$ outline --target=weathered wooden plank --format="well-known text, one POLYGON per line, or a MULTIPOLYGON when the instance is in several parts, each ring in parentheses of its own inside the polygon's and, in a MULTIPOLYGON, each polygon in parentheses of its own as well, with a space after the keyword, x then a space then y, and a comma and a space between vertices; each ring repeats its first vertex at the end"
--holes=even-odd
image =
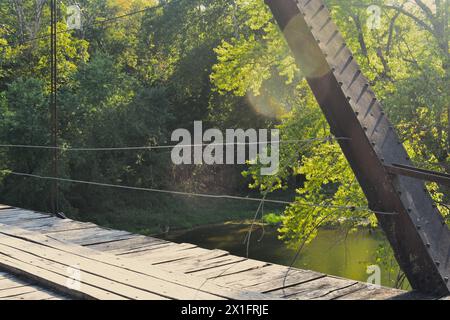
POLYGON ((59 240, 63 241, 72 242, 72 241, 95 236, 102 233, 105 229, 97 226, 94 228, 83 229, 77 230, 69 230, 62 232, 49 233, 48 236, 52 238, 56 238, 59 240))
MULTIPOLYGON (((0 225, 0 233, 19 235, 33 241, 54 249, 51 259, 47 256, 47 247, 42 257, 37 257, 30 253, 29 240, 19 253, 14 250, 15 257, 5 256, 6 262, 15 263, 29 271, 44 264, 48 270, 39 269, 35 270, 39 276, 49 276, 64 286, 67 260, 61 261, 61 256, 65 259, 68 254, 75 263, 81 259, 88 259, 90 264, 86 279, 88 288, 95 298, 122 299, 126 296, 120 295, 128 290, 129 298, 152 298, 151 293, 133 286, 131 290, 128 282, 112 281, 90 268, 99 263, 118 268, 120 276, 132 278, 126 271, 147 276, 195 290, 194 298, 200 298, 205 292, 220 298, 246 299, 283 297, 279 292, 289 292, 283 295, 290 299, 397 299, 421 299, 403 292, 384 288, 370 288, 365 284, 333 277, 310 271, 291 269, 286 277, 287 267, 275 265, 230 255, 226 252, 218 250, 206 250, 190 244, 178 244, 155 238, 135 235, 126 232, 100 228, 90 223, 83 223, 67 219, 60 219, 30 211, 10 208, 0 211, 0 224, 4 211, 3 219, 10 227, 0 225), (96 292, 91 283, 96 283, 121 294, 115 296, 109 292, 96 292), (48 233, 49 237, 29 231, 36 231, 42 234, 48 233), (271 294, 255 296, 258 292, 271 294), (191 274, 189 278, 181 273, 191 274), (88 247, 81 247, 77 243, 88 247), (201 288, 199 295, 197 288, 201 288), (159 268, 150 265, 156 264, 159 268), (73 243, 69 245, 66 241, 73 243)), ((17 295, 18 299, 39 298, 40 287, 31 286, 26 282, 16 282, 14 279, 7 283, 14 288, 22 286, 33 287, 36 291, 17 295)), ((0 273, 0 291, 2 283, 5 289, 9 288, 5 279, 10 279, 10 274, 0 273)), ((45 299, 60 299, 51 295, 45 299)), ((86 293, 83 298, 93 298, 86 293)), ((138 284, 134 278, 132 283, 138 284)))
POLYGON ((73 243, 78 244, 83 246, 87 246, 95 244, 100 244, 113 242, 121 240, 128 239, 134 235, 128 233, 124 231, 118 231, 116 232, 111 232, 109 233, 83 239, 74 240, 73 243))
POLYGON ((320 273, 311 271, 291 269, 290 271, 288 267, 274 265, 270 265, 257 269, 248 271, 234 275, 221 278, 219 278, 220 283, 228 285, 258 292, 271 292, 287 287, 301 284, 310 281, 324 277, 327 275, 320 273))
POLYGON ((169 261, 171 256, 179 254, 182 255, 181 251, 188 249, 194 249, 198 247, 196 245, 188 244, 179 244, 171 243, 170 245, 164 244, 153 246, 147 246, 141 249, 134 250, 121 254, 121 256, 125 256, 129 258, 141 258, 146 259, 153 258, 154 261, 158 257, 163 259, 167 256, 169 261))
POLYGON ((17 300, 64 300, 68 299, 67 298, 54 292, 49 291, 38 286, 31 282, 20 279, 10 274, 2 273, 6 276, 1 277, 0 282, 0 291, 8 289, 13 289, 17 288, 26 287, 30 288, 30 292, 11 297, 2 298, 8 300, 8 299, 17 300), (31 291, 34 289, 36 291, 31 291))
POLYGON ((0 299, 4 299, 17 296, 23 294, 34 292, 38 291, 36 290, 38 289, 31 287, 27 286, 23 286, 21 287, 17 287, 0 291, 0 299))
POLYGON ((19 281, 17 281, 7 278, 2 278, 4 279, 0 279, 0 291, 2 290, 14 288, 21 287, 27 285, 23 282, 19 281))
POLYGON ((306 282, 297 285, 284 288, 273 291, 271 293, 284 298, 288 297, 291 299, 298 299, 302 300, 309 299, 316 299, 327 295, 337 290, 344 289, 353 285, 357 284, 357 281, 348 280, 344 279, 328 276, 306 282))
MULTIPOLYGON (((36 268, 41 268, 62 276, 68 277, 67 268, 73 266, 80 271, 80 279, 81 285, 79 290, 83 290, 85 283, 115 294, 121 295, 129 299, 163 299, 163 296, 154 293, 155 291, 167 297, 181 299, 185 297, 193 296, 196 292, 180 286, 176 286, 169 283, 143 276, 133 272, 99 263, 96 263, 91 260, 78 257, 75 258, 67 254, 57 254, 45 247, 45 253, 39 246, 32 244, 25 244, 19 241, 0 238, 0 253, 28 264, 36 268), (21 250, 9 247, 9 246, 21 245, 21 250), (33 256, 42 256, 41 259, 33 256), (8 247, 2 244, 6 243, 8 247), (57 263, 58 259, 61 263, 57 263)), ((207 294, 201 293, 197 295, 203 299, 217 297, 207 294)))
MULTIPOLYGON (((202 271, 213 268, 222 266, 247 260, 247 258, 236 256, 231 255, 227 252, 223 251, 223 254, 221 254, 222 250, 215 249, 214 251, 218 251, 218 252, 208 257, 197 265, 194 263, 190 263, 190 260, 186 260, 186 267, 189 269, 186 269, 182 272, 188 273, 192 273, 202 271)), ((181 267, 185 268, 185 266, 181 267)))
POLYGON ((190 273, 191 274, 209 279, 214 279, 216 282, 218 278, 231 274, 243 272, 263 267, 269 264, 267 263, 254 260, 246 259, 232 264, 199 271, 190 273))
POLYGON ((0 212, 0 223, 11 225, 28 230, 35 230, 43 233, 58 232, 72 230, 79 230, 93 227, 97 227, 95 224, 75 221, 70 219, 62 219, 49 215, 30 211, 26 211, 18 209, 13 209, 10 213, 6 214, 0 212))
POLYGON ((189 257, 181 260, 165 262, 158 265, 160 266, 168 269, 168 270, 186 273, 190 273, 202 270, 210 269, 216 267, 230 264, 245 260, 245 258, 231 256, 228 252, 220 250, 212 250, 206 254, 196 257, 189 257))
POLYGON ((208 250, 196 247, 189 248, 185 250, 175 247, 177 246, 172 246, 161 252, 156 253, 154 252, 148 253, 148 251, 140 252, 136 254, 128 255, 126 256, 132 256, 137 260, 154 265, 158 265, 167 262, 178 261, 189 258, 198 257, 203 255, 207 255, 211 252, 208 250), (174 248, 177 250, 170 250, 174 248))
POLYGON ((22 279, 19 279, 10 274, 2 273, 0 274, 5 275, 0 278, 0 294, 2 300, 44 300, 53 298, 60 300, 66 298, 53 292, 51 292, 41 288, 30 282, 22 279))
MULTIPOLYGON (((67 243, 58 242, 48 237, 29 232, 28 234, 21 232, 21 239, 13 239, 16 241, 28 242, 20 245, 21 250, 30 250, 41 244, 46 244, 45 252, 40 254, 48 258, 49 254, 56 255, 51 259, 61 262, 61 259, 72 259, 76 257, 76 262, 83 263, 82 267, 89 268, 89 272, 95 274, 101 270, 102 275, 108 274, 108 277, 115 278, 125 274, 127 277, 126 284, 134 283, 138 286, 151 282, 151 289, 165 288, 173 294, 180 296, 184 299, 194 298, 203 299, 216 297, 220 297, 236 299, 268 299, 273 297, 257 294, 250 292, 243 292, 220 287, 203 279, 187 275, 168 272, 165 270, 152 266, 145 265, 138 261, 132 259, 113 256, 83 247, 81 247, 67 243), (144 279, 139 278, 142 275, 149 276, 144 279), (137 274, 140 276, 131 277, 137 274), (148 278, 152 277, 151 281, 148 278)), ((0 233, 6 235, 13 236, 15 229, 0 227, 0 233)), ((0 242, 4 243, 10 241, 7 237, 2 237, 0 242)))
POLYGON ((368 286, 367 288, 360 290, 344 295, 335 299, 340 300, 382 300, 389 299, 397 297, 405 292, 389 288, 373 286, 368 286))
POLYGON ((352 294, 356 292, 362 290, 360 291, 370 290, 366 284, 360 283, 356 283, 342 288, 338 288, 334 290, 330 290, 321 295, 317 296, 314 300, 334 300, 336 299, 345 297, 347 295, 352 294))
POLYGON ((0 222, 4 224, 13 225, 16 223, 26 220, 39 219, 47 218, 49 216, 45 215, 41 215, 41 214, 29 211, 19 210, 15 210, 15 212, 14 213, 6 214, 2 215, 0 210, 0 222))
POLYGON ((79 222, 67 219, 60 219, 60 220, 48 226, 32 227, 26 226, 28 227, 24 228, 30 231, 35 231, 39 232, 43 234, 55 234, 57 233, 77 230, 82 230, 92 228, 96 228, 97 226, 91 223, 79 222))
POLYGON ((37 300, 56 299, 60 300, 65 298, 65 297, 41 288, 30 282, 22 279, 18 279, 10 274, 4 274, 8 277, 0 276, 0 293, 5 292, 7 293, 8 297, 2 297, 2 300, 37 300), (25 293, 20 293, 21 292, 27 292, 25 293), (19 291, 13 289, 18 289, 19 291), (18 293, 20 294, 16 295, 18 293))
POLYGON ((50 301, 57 300, 66 300, 66 298, 56 297, 50 297, 52 298, 44 299, 45 300, 52 300, 50 301))
POLYGON ((0 261, 0 266, 17 275, 23 276, 34 281, 47 288, 54 289, 57 291, 79 299, 93 299, 116 300, 126 299, 124 297, 117 295, 111 293, 86 284, 84 284, 81 291, 72 289, 67 286, 67 276, 62 276, 46 270, 45 268, 36 268, 36 267, 21 261, 5 256, 0 253, 1 258, 0 261))
POLYGON ((55 217, 41 217, 43 218, 35 219, 28 219, 18 220, 18 221, 14 223, 14 226, 25 229, 29 230, 32 229, 39 229, 56 224, 60 221, 64 221, 63 220, 55 217))
POLYGON ((97 227, 95 228, 91 228, 74 230, 70 230, 65 232, 61 232, 49 234, 49 237, 59 240, 70 242, 75 244, 84 245, 89 245, 101 243, 105 243, 121 239, 125 239, 129 238, 133 236, 132 234, 124 231, 110 230, 97 227))
POLYGON ((277 266, 272 265, 268 264, 259 268, 247 270, 241 272, 224 275, 216 279, 216 282, 224 285, 231 286, 235 285, 242 288, 256 285, 270 281, 274 277, 279 277, 279 274, 271 274, 271 271, 279 271, 277 266))
POLYGON ((24 211, 26 210, 22 209, 11 207, 13 208, 5 209, 1 210, 0 213, 0 217, 9 215, 10 214, 16 212, 24 211))
MULTIPOLYGON (((0 243, 0 254, 6 254, 8 257, 16 259, 20 261, 25 262, 37 268, 45 268, 45 270, 58 274, 67 278, 71 275, 68 271, 68 268, 80 268, 80 288, 85 284, 89 284, 96 287, 115 294, 122 295, 129 299, 143 299, 159 300, 163 299, 162 297, 144 290, 138 289, 134 287, 123 284, 117 281, 112 281, 107 278, 87 272, 83 272, 82 265, 74 265, 65 264, 49 259, 37 257, 24 251, 8 247, 0 243)), ((71 260, 71 263, 76 263, 75 260, 71 260)), ((61 258, 66 264, 65 258, 61 258)), ((33 251, 35 255, 37 253, 33 251)))
MULTIPOLYGON (((204 269, 210 259, 222 258, 230 255, 227 252, 219 250, 208 250, 200 248, 194 248, 182 251, 177 259, 168 259, 161 262, 161 259, 157 259, 160 261, 152 264, 166 267, 166 263, 172 263, 172 265, 178 265, 182 268, 182 272, 186 273, 192 270, 198 270, 199 267, 204 269)), ((170 270, 175 270, 171 268, 170 270)))
POLYGON ((139 255, 149 253, 154 251, 155 252, 160 249, 167 249, 170 247, 174 247, 178 246, 178 244, 169 242, 165 243, 158 243, 145 245, 142 247, 137 248, 129 250, 123 250, 122 252, 114 253, 118 255, 126 257, 130 256, 130 257, 134 254, 139 255))
POLYGON ((19 215, 24 216, 35 216, 36 214, 42 216, 42 217, 46 216, 50 216, 49 214, 34 212, 36 211, 22 209, 18 208, 12 208, 10 209, 5 209, 0 211, 0 218, 3 218, 15 216, 19 215))
POLYGON ((143 236, 136 235, 129 238, 107 243, 100 244, 88 245, 89 248, 100 251, 107 252, 114 254, 118 254, 135 250, 143 248, 147 245, 149 246, 157 244, 169 243, 168 242, 160 239, 143 236))
POLYGON ((21 228, 15 233, 18 235, 22 232, 30 232, 28 231, 37 232, 43 234, 53 235, 54 234, 69 232, 83 232, 84 229, 96 228, 100 229, 95 225, 76 222, 69 220, 60 219, 56 220, 43 218, 44 219, 26 220, 22 221, 15 224, 10 224, 11 227, 21 228))
POLYGON ((3 298, 5 300, 47 300, 54 299, 61 300, 62 298, 63 297, 56 296, 48 292, 44 291, 37 290, 37 291, 25 293, 17 295, 11 297, 3 298))

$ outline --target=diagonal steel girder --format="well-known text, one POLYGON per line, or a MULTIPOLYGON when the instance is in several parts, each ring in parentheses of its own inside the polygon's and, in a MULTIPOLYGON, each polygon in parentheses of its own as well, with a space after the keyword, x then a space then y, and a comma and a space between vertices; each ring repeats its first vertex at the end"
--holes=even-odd
POLYGON ((385 167, 394 164, 413 166, 407 153, 374 94, 333 21, 327 8, 322 0, 265 0, 272 12, 285 37, 298 65, 302 70, 335 136, 351 138, 339 143, 361 186, 368 200, 370 208, 375 211, 397 213, 390 215, 377 214, 378 220, 392 247, 398 262, 413 288, 425 293, 444 295, 449 293, 450 260, 450 233, 444 219, 434 203, 423 182, 412 177, 394 174, 385 167))

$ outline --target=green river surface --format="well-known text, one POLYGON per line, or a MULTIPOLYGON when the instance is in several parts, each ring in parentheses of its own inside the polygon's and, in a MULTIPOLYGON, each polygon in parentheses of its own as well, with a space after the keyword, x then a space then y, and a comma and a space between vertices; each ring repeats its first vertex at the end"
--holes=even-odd
MULTIPOLYGON (((375 232, 363 229, 347 234, 341 231, 332 229, 322 229, 314 240, 308 245, 304 247, 299 256, 293 265, 297 268, 311 270, 346 278, 366 282, 370 274, 366 273, 368 265, 376 265, 376 252, 380 245, 387 243, 381 232, 375 232)), ((188 230, 174 232, 168 235, 166 239, 180 243, 191 243, 207 249, 222 249, 238 256, 246 257, 246 245, 242 244, 249 229, 249 224, 227 223, 226 224, 203 226, 188 230)), ((296 253, 296 249, 287 247, 278 237, 276 227, 265 227, 265 233, 262 237, 262 229, 259 225, 252 234, 249 254, 249 258, 282 265, 290 265, 296 253)), ((393 287, 395 276, 380 265, 381 273, 381 285, 393 287)))

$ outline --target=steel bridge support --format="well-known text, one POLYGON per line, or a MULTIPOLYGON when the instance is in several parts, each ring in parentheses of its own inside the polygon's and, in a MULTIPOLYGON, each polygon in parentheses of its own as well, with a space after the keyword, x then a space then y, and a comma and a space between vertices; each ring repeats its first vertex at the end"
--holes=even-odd
POLYGON ((333 21, 327 8, 322 0, 265 0, 272 12, 285 37, 298 65, 302 70, 335 136, 351 138, 338 141, 366 196, 371 209, 380 212, 396 212, 392 215, 377 214, 377 218, 393 249, 397 260, 413 288, 425 293, 440 295, 449 294, 450 260, 450 232, 442 216, 434 203, 423 182, 412 176, 404 175, 391 168, 400 166, 413 167, 407 153, 374 94, 333 21))

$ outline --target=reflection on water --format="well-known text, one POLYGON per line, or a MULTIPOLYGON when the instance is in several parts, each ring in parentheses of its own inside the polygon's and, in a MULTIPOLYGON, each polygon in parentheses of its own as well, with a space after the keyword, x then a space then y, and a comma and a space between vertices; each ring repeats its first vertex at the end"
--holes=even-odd
MULTIPOLYGON (((366 272, 367 266, 376 264, 376 249, 386 241, 381 233, 364 230, 360 230, 349 234, 345 234, 337 230, 328 230, 322 229, 316 239, 310 244, 305 246, 294 265, 295 267, 317 271, 346 278, 362 281, 367 281, 369 275, 366 272)), ((192 230, 177 232, 169 235, 167 239, 178 242, 192 243, 204 248, 225 250, 235 255, 246 256, 246 247, 243 242, 250 226, 241 224, 224 224, 212 226, 200 227, 192 230)), ((290 265, 296 253, 295 249, 288 248, 282 241, 278 240, 276 228, 266 228, 263 238, 262 231, 259 227, 252 235, 249 257, 258 260, 285 265, 290 265)), ((381 265, 381 285, 393 286, 393 280, 389 274, 381 265)))

